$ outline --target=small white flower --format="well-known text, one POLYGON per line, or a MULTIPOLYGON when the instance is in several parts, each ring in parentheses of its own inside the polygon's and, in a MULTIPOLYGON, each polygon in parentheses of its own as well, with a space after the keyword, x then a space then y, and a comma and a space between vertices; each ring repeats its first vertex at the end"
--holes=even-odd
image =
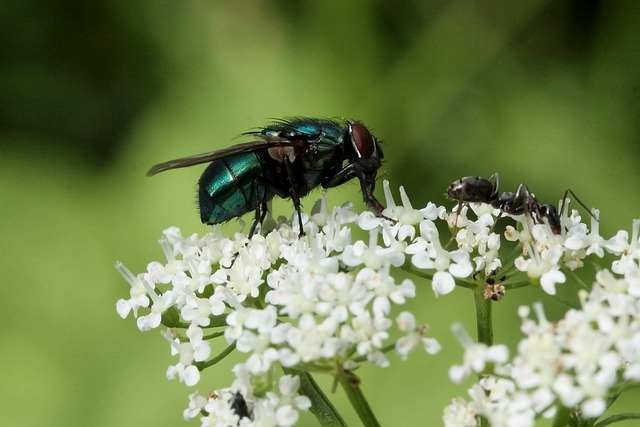
POLYGON ((465 349, 463 365, 454 365, 450 368, 449 375, 451 380, 456 383, 459 383, 466 379, 472 373, 483 373, 488 363, 501 365, 505 364, 508 358, 508 350, 506 346, 502 345, 490 346, 480 343, 474 343, 468 334, 458 322, 451 326, 454 334, 465 349))
POLYGON ((183 416, 185 420, 193 419, 193 418, 197 417, 207 404, 207 397, 200 395, 197 390, 193 393, 189 394, 188 398, 189 400, 188 408, 183 411, 183 416))
POLYGON ((187 386, 194 386, 199 382, 200 378, 200 374, 197 368, 193 365, 185 365, 181 363, 177 364, 169 367, 166 372, 167 379, 171 380, 177 378, 187 386))
POLYGON ((447 294, 454 290, 455 285, 455 281, 454 277, 462 278, 467 277, 473 272, 473 267, 471 263, 468 250, 460 249, 449 252, 445 250, 440 243, 438 230, 431 220, 425 220, 420 223, 421 236, 417 238, 415 243, 407 247, 407 253, 413 254, 412 259, 412 264, 418 268, 427 269, 433 269, 437 270, 433 277, 432 284, 432 288, 436 296, 447 294))
POLYGON ((398 220, 389 228, 391 236, 398 239, 399 241, 403 241, 407 239, 412 240, 415 236, 415 225, 419 224, 424 217, 422 212, 413 208, 409 199, 403 187, 399 189, 403 206, 397 206, 394 200, 387 180, 383 180, 383 186, 387 207, 384 212, 388 216, 398 220))
POLYGON ((624 230, 619 231, 616 235, 607 242, 605 247, 613 254, 620 255, 620 259, 613 262, 611 270, 615 273, 621 274, 625 274, 639 268, 640 256, 640 219, 635 219, 633 222, 631 239, 629 240, 628 232, 624 230))
POLYGON ((370 231, 370 235, 369 246, 362 241, 358 241, 351 245, 346 246, 339 259, 345 264, 350 267, 355 267, 363 264, 367 267, 374 269, 378 269, 389 263, 395 266, 401 266, 404 262, 404 254, 391 247, 383 248, 377 245, 379 232, 377 228, 370 231))
POLYGON ((478 425, 476 416, 478 415, 471 404, 467 404, 462 398, 454 398, 451 404, 446 407, 445 408, 443 416, 444 427, 475 427, 478 425))
MULTIPOLYGON (((562 249, 559 245, 555 244, 550 246, 546 246, 541 252, 527 244, 531 258, 518 257, 515 261, 514 264, 518 270, 526 272, 530 278, 539 280, 544 291, 551 295, 555 295, 555 284, 565 282, 565 275, 560 270, 559 261, 562 254, 562 249)), ((533 227, 534 232, 539 231, 533 235, 543 236, 540 232, 544 230, 543 226, 538 224, 533 227)))
POLYGON ((401 331, 406 332, 406 335, 400 338, 396 343, 396 351, 403 360, 406 359, 409 353, 414 350, 421 344, 428 354, 436 354, 441 350, 441 346, 435 339, 429 338, 425 338, 424 335, 428 329, 427 325, 418 326, 414 317, 413 314, 407 311, 403 311, 396 319, 396 323, 401 331))
POLYGON ((116 305, 117 312, 123 319, 127 317, 129 312, 132 311, 137 318, 137 312, 140 307, 148 307, 150 302, 143 281, 144 275, 134 276, 119 260, 114 266, 130 285, 130 300, 119 299, 116 305))

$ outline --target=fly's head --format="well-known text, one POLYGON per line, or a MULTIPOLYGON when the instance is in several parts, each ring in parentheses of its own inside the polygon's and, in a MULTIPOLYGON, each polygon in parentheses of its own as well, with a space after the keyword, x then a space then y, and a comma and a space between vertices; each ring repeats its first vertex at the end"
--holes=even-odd
POLYGON ((358 122, 349 122, 348 129, 348 133, 352 151, 351 160, 353 164, 355 173, 361 184, 365 200, 375 211, 381 212, 383 208, 380 204, 373 196, 377 172, 381 165, 381 161, 383 157, 383 153, 379 142, 364 125, 358 122))

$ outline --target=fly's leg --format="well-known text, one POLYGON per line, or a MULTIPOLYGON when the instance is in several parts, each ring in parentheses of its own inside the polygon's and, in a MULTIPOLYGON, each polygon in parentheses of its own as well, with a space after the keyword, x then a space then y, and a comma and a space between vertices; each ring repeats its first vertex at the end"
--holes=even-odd
POLYGON ((273 194, 277 195, 282 198, 292 198, 294 206, 297 213, 299 224, 299 236, 301 237, 305 235, 303 227, 301 212, 301 206, 298 187, 295 181, 293 167, 288 157, 285 154, 282 158, 287 173, 287 177, 291 191, 286 191, 282 186, 261 177, 256 177, 253 182, 252 195, 255 206, 255 219, 250 231, 249 238, 251 238, 257 228, 257 224, 262 224, 268 212, 268 207, 265 200, 270 200, 273 194), (263 195, 260 194, 260 190, 263 190, 263 195))
POLYGON ((359 178, 363 200, 372 212, 374 212, 377 217, 383 218, 395 224, 397 221, 382 214, 382 212, 385 208, 375 197, 372 193, 372 184, 367 182, 356 173, 356 167, 353 163, 346 166, 334 175, 329 177, 324 177, 321 182, 322 188, 330 188, 338 186, 354 178, 359 178))
POLYGON ((256 195, 256 203, 255 218, 249 233, 248 238, 250 241, 254 234, 258 225, 258 224, 262 224, 267 214, 268 210, 266 202, 259 202, 257 195, 257 191, 253 191, 256 195))
POLYGON ((291 161, 287 155, 283 155, 283 162, 287 171, 287 173, 291 188, 291 197, 293 201, 294 207, 297 213, 299 224, 299 237, 305 236, 305 233, 303 229, 303 225, 301 213, 301 205, 296 183, 294 179, 294 173, 291 161))
POLYGON ((251 191, 251 196, 254 200, 255 206, 255 215, 253 224, 248 235, 248 239, 251 240, 259 224, 262 224, 268 211, 267 203, 264 200, 268 189, 274 186, 258 177, 253 180, 251 191), (264 192, 261 198, 259 189, 262 188, 264 192))

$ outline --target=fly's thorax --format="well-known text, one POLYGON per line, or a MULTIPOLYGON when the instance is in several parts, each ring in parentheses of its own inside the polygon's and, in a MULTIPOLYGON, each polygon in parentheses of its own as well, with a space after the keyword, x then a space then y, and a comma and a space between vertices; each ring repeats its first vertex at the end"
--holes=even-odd
POLYGON ((291 163, 296 162, 297 156, 296 151, 301 151, 295 146, 279 146, 275 147, 268 148, 269 157, 279 163, 283 163, 286 156, 291 163))
POLYGON ((314 188, 326 181, 327 177, 331 177, 338 173, 344 166, 345 160, 344 146, 342 144, 326 143, 308 143, 304 152, 297 155, 296 162, 292 163, 293 176, 294 180, 298 185, 297 191, 302 195, 306 195, 314 188))

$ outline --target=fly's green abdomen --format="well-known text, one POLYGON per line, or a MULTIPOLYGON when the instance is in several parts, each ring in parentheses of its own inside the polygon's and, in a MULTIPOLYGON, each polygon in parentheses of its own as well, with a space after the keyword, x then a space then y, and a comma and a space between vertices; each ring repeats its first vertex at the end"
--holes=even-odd
POLYGON ((206 169, 199 180, 199 198, 201 219, 203 223, 214 224, 224 222, 256 209, 258 205, 271 199, 274 195, 262 184, 269 178, 264 166, 264 152, 249 152, 237 154, 223 159, 213 161, 206 169))

